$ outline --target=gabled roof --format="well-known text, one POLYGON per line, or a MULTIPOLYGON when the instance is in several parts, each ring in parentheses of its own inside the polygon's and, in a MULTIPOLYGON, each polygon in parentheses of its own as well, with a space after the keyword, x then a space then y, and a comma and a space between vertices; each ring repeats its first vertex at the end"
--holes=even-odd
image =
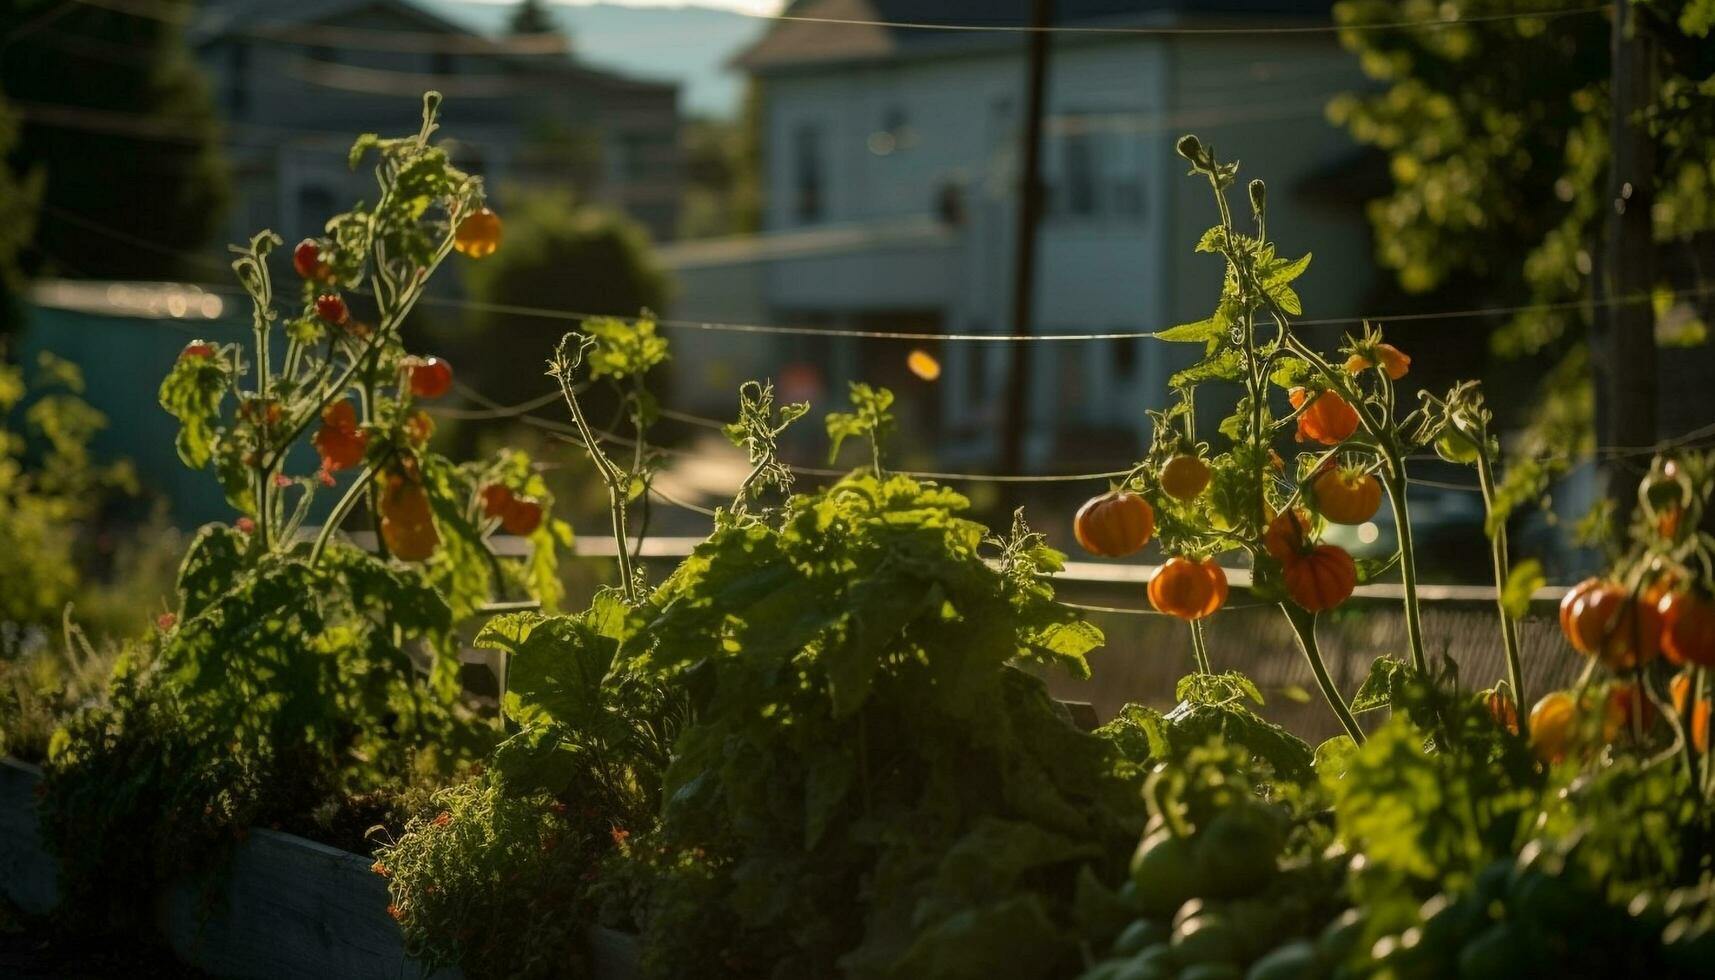
POLYGON ((238 0, 219 0, 199 5, 199 14, 192 24, 189 32, 192 45, 204 43, 224 35, 262 33, 293 27, 319 24, 349 14, 371 9, 382 9, 418 24, 424 32, 480 37, 459 24, 439 16, 407 0, 238 0))
MULTIPOLYGON (((999 32, 931 30, 866 24, 778 20, 757 42, 734 59, 734 66, 757 73, 868 60, 878 60, 995 44, 1015 35, 999 32)), ((1054 26, 1167 26, 1205 24, 1302 26, 1308 21, 1331 23, 1332 0, 1054 0, 1054 26)), ((977 27, 1024 27, 1031 23, 1031 0, 796 0, 784 11, 787 15, 836 21, 937 24, 977 27)))

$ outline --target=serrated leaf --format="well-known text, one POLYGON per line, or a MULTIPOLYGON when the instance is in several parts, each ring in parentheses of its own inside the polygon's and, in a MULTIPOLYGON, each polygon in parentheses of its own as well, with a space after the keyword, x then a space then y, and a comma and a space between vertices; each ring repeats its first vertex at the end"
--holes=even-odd
POLYGON ((1373 661, 1369 673, 1348 705, 1354 714, 1390 707, 1399 688, 1411 675, 1411 668, 1402 661, 1384 656, 1373 661))
POLYGON ((1187 675, 1179 680, 1175 689, 1175 699, 1202 704, 1216 704, 1243 703, 1246 699, 1260 706, 1265 702, 1262 693, 1249 677, 1237 671, 1227 671, 1220 673, 1195 673, 1187 675))
POLYGON ((1170 387, 1181 390, 1209 381, 1238 381, 1244 377, 1245 363, 1243 353, 1235 348, 1229 348, 1175 373, 1169 379, 1170 387))

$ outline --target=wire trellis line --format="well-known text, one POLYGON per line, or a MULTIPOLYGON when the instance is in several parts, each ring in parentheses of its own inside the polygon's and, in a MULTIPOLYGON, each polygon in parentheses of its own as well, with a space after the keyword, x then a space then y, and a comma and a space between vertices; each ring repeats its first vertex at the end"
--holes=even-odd
POLYGON ((1450 28, 1472 24, 1533 19, 1543 20, 1601 12, 1611 9, 1610 4, 1532 12, 1513 12, 1475 15, 1461 18, 1350 24, 1269 25, 1251 26, 1169 26, 1071 25, 1038 27, 1033 25, 965 24, 850 18, 837 18, 787 14, 751 15, 778 21, 832 25, 965 33, 1124 34, 1162 36, 1187 35, 1269 35, 1334 33, 1344 31, 1366 31, 1450 28))
MULTIPOLYGON (((697 331, 925 342, 1048 343, 1158 339, 1161 331, 1047 332, 1024 335, 1000 333, 943 333, 916 331, 878 331, 803 325, 761 324, 656 317, 652 320, 658 327, 697 331)), ((1323 326, 1408 323, 1455 319, 1474 319, 1534 312, 1549 312, 1655 303, 1661 294, 1652 293, 1609 298, 1390 315, 1368 315, 1293 320, 1293 326, 1323 326)), ((440 297, 422 297, 419 304, 569 322, 611 318, 615 315, 440 297)), ((1690 299, 1715 294, 1715 284, 1672 291, 1670 299, 1690 299)))

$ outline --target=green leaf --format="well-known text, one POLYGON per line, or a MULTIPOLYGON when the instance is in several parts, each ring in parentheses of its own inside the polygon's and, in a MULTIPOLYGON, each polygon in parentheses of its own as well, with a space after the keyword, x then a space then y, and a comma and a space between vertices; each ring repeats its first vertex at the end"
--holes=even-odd
POLYGON ((1264 702, 1263 696, 1255 684, 1249 677, 1238 671, 1227 671, 1220 673, 1195 673, 1184 676, 1176 685, 1175 696, 1178 700, 1201 704, 1241 704, 1247 700, 1261 706, 1264 702))
POLYGON ((1322 779, 1337 779, 1345 774, 1358 747, 1349 735, 1343 734, 1328 738, 1316 748, 1313 760, 1313 768, 1322 779))
POLYGON ((1280 778, 1294 781, 1302 779, 1311 772, 1312 754, 1308 745, 1281 727, 1262 718, 1238 703, 1206 704, 1183 701, 1164 717, 1165 734, 1173 755, 1178 756, 1215 738, 1244 748, 1254 756, 1268 762, 1280 778))
POLYGON ((1400 687, 1411 675, 1411 667, 1402 661, 1384 656, 1373 661, 1368 675, 1352 698, 1349 707, 1355 714, 1391 707, 1400 687))
POLYGON ((639 377, 668 359, 668 345, 666 340, 658 335, 653 317, 646 316, 633 321, 612 317, 589 318, 581 323, 582 330, 596 342, 585 355, 592 379, 611 378, 618 380, 639 377))
POLYGON ((1528 614, 1533 595, 1547 583, 1541 563, 1536 559, 1526 559, 1513 566, 1505 583, 1500 602, 1505 613, 1516 620, 1523 620, 1528 614))
POLYGON ((1175 373, 1169 379, 1170 387, 1181 390, 1209 381, 1238 381, 1244 377, 1245 361, 1242 351, 1231 347, 1175 373))
POLYGON ((160 405, 181 423, 176 445, 181 460, 192 469, 200 469, 209 462, 216 436, 215 422, 219 419, 221 405, 228 388, 228 368, 223 357, 218 354, 210 357, 181 357, 162 382, 158 396, 160 405))

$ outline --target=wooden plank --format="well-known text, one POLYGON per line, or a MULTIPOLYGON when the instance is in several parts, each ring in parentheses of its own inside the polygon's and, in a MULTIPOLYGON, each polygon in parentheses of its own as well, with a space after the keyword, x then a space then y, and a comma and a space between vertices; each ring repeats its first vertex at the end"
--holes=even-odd
MULTIPOLYGON (((234 850, 228 867, 171 883, 156 900, 157 924, 174 952, 185 962, 215 976, 237 978, 350 978, 458 980, 458 970, 426 973, 405 955, 399 930, 386 911, 389 901, 385 880, 372 873, 370 859, 289 834, 257 828, 234 850)), ((38 768, 0 757, 0 892, 30 914, 47 914, 58 904, 57 863, 41 842, 35 793, 42 776, 38 768)), ((592 925, 586 935, 595 980, 636 980, 640 953, 636 937, 592 925)))
POLYGON ((38 767, 0 756, 0 892, 23 912, 33 915, 45 915, 59 903, 58 866, 41 837, 36 794, 43 775, 38 767))

